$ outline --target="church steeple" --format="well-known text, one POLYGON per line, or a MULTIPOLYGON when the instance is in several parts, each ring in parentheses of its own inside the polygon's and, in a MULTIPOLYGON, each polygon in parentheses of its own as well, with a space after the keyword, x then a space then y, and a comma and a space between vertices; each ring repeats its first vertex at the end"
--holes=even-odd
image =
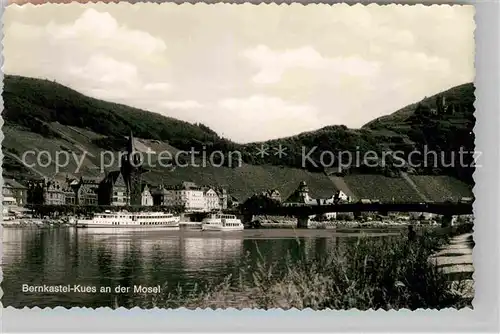
POLYGON ((132 131, 131 129, 129 137, 127 144, 127 152, 130 154, 134 152, 135 150, 135 144, 132 131))
POLYGON ((126 146, 126 154, 122 157, 121 166, 121 173, 123 177, 127 190, 130 200, 130 205, 141 205, 141 198, 142 192, 141 188, 142 184, 141 175, 143 171, 142 168, 142 163, 143 163, 140 152, 136 148, 135 141, 131 130, 126 146))

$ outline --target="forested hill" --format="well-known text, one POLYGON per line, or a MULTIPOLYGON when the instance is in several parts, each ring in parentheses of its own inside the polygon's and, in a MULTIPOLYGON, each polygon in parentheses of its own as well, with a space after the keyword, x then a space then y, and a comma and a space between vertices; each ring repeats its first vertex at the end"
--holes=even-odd
POLYGON ((67 87, 52 81, 19 76, 5 75, 3 96, 5 109, 3 115, 6 125, 17 125, 48 137, 58 137, 58 132, 51 129, 50 123, 57 122, 61 124, 90 130, 109 138, 99 143, 107 149, 110 143, 129 135, 131 130, 138 137, 165 141, 178 148, 189 148, 194 144, 205 143, 225 148, 231 145, 230 141, 222 138, 212 130, 203 124, 192 124, 155 113, 119 104, 104 101, 89 97, 67 87))
MULTIPOLYGON (((136 137, 160 142, 174 149, 220 150, 224 152, 238 150, 242 152, 244 162, 248 165, 290 167, 330 175, 330 169, 320 165, 320 153, 326 150, 333 152, 344 151, 359 152, 393 150, 399 150, 407 153, 424 147, 448 154, 452 151, 458 151, 461 146, 470 151, 474 149, 474 88, 472 84, 458 86, 408 106, 390 115, 379 118, 358 129, 350 129, 341 125, 327 126, 321 129, 263 143, 237 144, 220 136, 203 124, 192 124, 151 112, 88 97, 52 81, 17 76, 5 75, 3 96, 5 108, 3 115, 10 137, 3 141, 6 151, 20 153, 27 147, 16 143, 31 136, 39 141, 65 146, 68 141, 80 148, 91 145, 95 148, 121 150, 124 145, 124 139, 132 130, 136 137), (262 144, 272 147, 282 146, 287 155, 279 157, 273 151, 263 157, 255 154, 262 144), (303 150, 309 151, 316 146, 315 151, 310 156, 313 162, 303 166, 303 150)), ((338 177, 350 174, 375 174, 393 177, 399 176, 401 171, 418 175, 441 175, 452 176, 472 185, 472 169, 458 166, 448 167, 437 161, 435 167, 432 160, 430 166, 419 168, 395 168, 389 164, 384 166, 357 166, 342 170, 338 177)), ((9 159, 3 165, 9 170, 9 159)))

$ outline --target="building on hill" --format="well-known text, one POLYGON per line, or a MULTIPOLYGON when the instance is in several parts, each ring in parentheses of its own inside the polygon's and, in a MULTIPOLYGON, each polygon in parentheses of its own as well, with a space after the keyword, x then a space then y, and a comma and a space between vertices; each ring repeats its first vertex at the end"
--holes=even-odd
POLYGON ((27 194, 28 188, 22 184, 13 179, 4 178, 4 182, 2 191, 5 203, 6 197, 8 201, 13 201, 16 206, 23 206, 27 204, 27 194))
POLYGON ((98 192, 98 204, 101 205, 124 206, 130 203, 127 186, 124 178, 121 171, 110 171, 106 176, 99 185, 98 192))
POLYGON ((344 192, 339 190, 329 198, 320 198, 316 199, 312 198, 309 194, 309 189, 305 181, 301 181, 299 186, 286 200, 283 204, 285 206, 315 205, 332 205, 340 203, 350 202, 352 200, 344 192))
POLYGON ((150 190, 148 185, 147 184, 143 184, 142 186, 141 199, 141 205, 144 206, 153 206, 154 202, 153 201, 153 197, 150 190))
POLYGON ((140 206, 142 202, 142 175, 145 171, 143 168, 143 163, 141 155, 136 149, 135 142, 131 131, 127 144, 126 153, 122 158, 120 171, 126 187, 127 197, 129 201, 128 204, 135 206, 140 206))
POLYGON ((339 190, 333 195, 331 199, 327 199, 328 204, 349 203, 353 200, 345 193, 341 190, 339 190))
POLYGON ((282 200, 280 192, 276 189, 271 189, 263 192, 262 195, 267 197, 271 199, 276 201, 281 202, 282 200))
POLYGON ((230 208, 237 208, 240 204, 240 202, 237 197, 233 196, 234 195, 229 195, 228 198, 228 202, 227 207, 230 208))

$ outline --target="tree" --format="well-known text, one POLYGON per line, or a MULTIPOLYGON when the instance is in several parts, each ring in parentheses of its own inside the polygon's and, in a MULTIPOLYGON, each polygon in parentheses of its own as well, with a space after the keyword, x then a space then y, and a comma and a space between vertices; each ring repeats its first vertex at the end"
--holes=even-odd
POLYGON ((241 206, 242 212, 256 212, 265 211, 268 209, 277 208, 281 206, 281 202, 278 201, 264 195, 260 194, 255 194, 246 200, 241 206))

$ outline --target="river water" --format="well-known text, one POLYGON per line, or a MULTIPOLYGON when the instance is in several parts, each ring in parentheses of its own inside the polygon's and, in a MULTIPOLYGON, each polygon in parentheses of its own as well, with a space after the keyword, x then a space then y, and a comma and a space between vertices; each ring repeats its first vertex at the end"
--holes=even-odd
MULTIPOLYGON (((53 229, 31 228, 3 228, 2 290, 4 294, 2 300, 4 306, 22 307, 26 306, 53 307, 57 306, 74 307, 113 307, 118 299, 120 305, 134 306, 134 302, 145 296, 131 291, 133 286, 154 287, 160 286, 161 291, 181 287, 186 291, 197 285, 220 282, 231 273, 235 278, 240 272, 251 273, 254 269, 258 259, 280 263, 287 257, 291 259, 324 256, 342 245, 359 237, 360 232, 341 232, 330 230, 263 229, 224 233, 218 232, 204 232, 184 228, 179 231, 171 231, 155 229, 136 230, 126 229, 86 229, 64 228, 53 229), (39 286, 81 286, 72 292, 23 291, 23 284, 26 289, 39 286), (94 287, 98 292, 82 292, 85 287, 94 287)), ((400 232, 372 231, 368 235, 378 237, 400 232)))

